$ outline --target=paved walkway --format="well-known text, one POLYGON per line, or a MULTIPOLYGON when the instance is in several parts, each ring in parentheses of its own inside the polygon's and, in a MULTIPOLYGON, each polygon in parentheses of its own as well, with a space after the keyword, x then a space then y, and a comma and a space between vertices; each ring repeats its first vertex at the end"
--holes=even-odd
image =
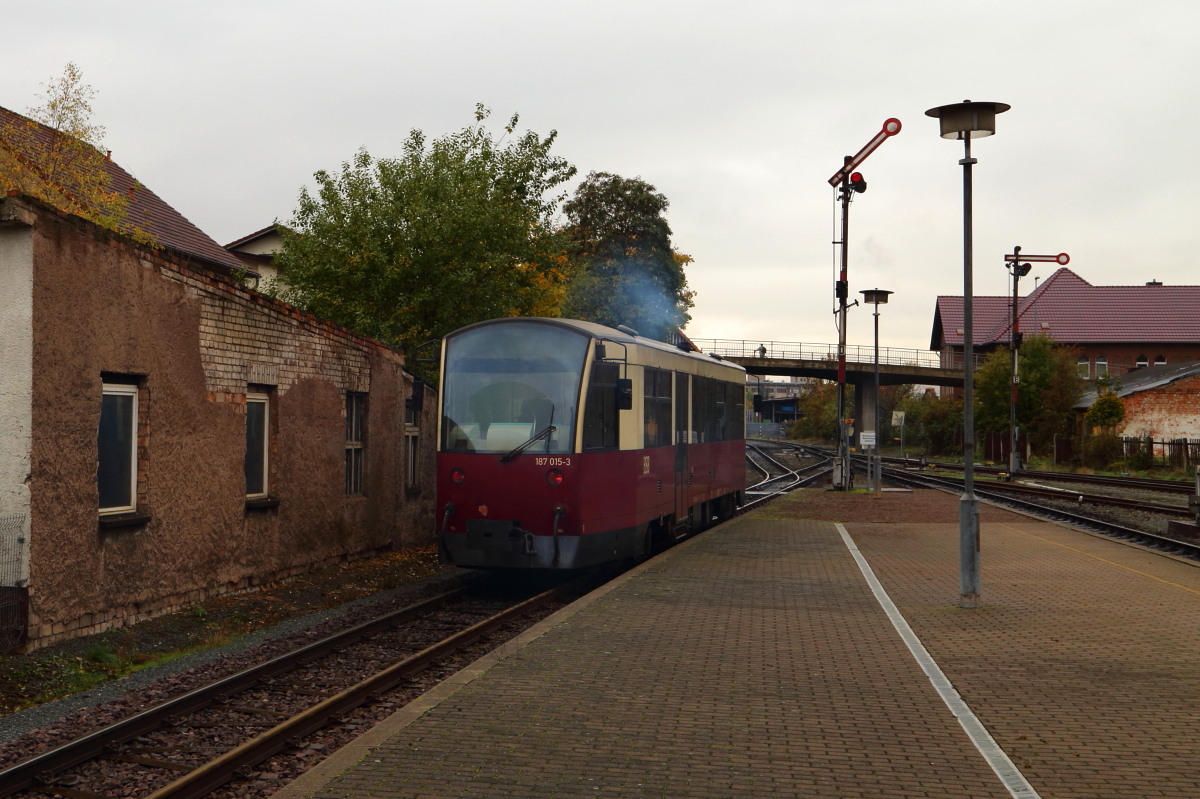
MULTIPOLYGON (((513 647, 414 705, 282 792, 284 796, 351 797, 1010 797, 1010 792, 947 707, 885 613, 834 523, 801 519, 803 502, 790 500, 718 528, 647 564, 620 583, 548 620, 513 647)), ((967 612, 953 606, 957 596, 957 529, 952 523, 873 524, 849 522, 844 527, 914 632, 991 736, 1034 788, 1041 797, 1200 796, 1200 746, 1195 743, 1200 696, 1200 568, 1085 534, 992 511, 983 524, 985 609, 967 612)))

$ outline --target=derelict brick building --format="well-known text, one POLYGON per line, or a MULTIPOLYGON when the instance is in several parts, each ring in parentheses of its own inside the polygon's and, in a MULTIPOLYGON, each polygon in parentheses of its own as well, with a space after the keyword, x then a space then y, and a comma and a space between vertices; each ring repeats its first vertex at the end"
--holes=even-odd
POLYGON ((29 646, 112 627, 189 605, 204 597, 250 586, 378 550, 434 540, 432 471, 436 400, 428 390, 419 411, 407 407, 415 386, 400 353, 242 286, 230 277, 239 262, 152 194, 138 189, 138 212, 163 246, 154 250, 25 197, 0 198, 0 513, 22 521, 0 546, 0 558, 20 563, 21 575, 4 591, 22 594, 29 646))

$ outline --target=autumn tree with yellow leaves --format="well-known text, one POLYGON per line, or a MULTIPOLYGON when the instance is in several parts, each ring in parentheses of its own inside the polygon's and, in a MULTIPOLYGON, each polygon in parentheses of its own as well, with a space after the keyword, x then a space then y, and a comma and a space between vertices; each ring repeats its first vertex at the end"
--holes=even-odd
POLYGON ((108 229, 128 235, 145 244, 154 244, 153 235, 128 222, 129 195, 113 188, 111 175, 106 166, 107 154, 103 147, 104 128, 93 123, 91 103, 96 91, 83 82, 81 70, 74 64, 68 63, 62 75, 43 85, 42 104, 28 110, 28 116, 0 111, 0 192, 28 194, 68 213, 77 215, 108 229))
POLYGON ((542 137, 531 131, 517 135, 518 116, 513 115, 498 140, 485 124, 490 112, 479 104, 473 125, 430 142, 420 130, 411 130, 399 158, 374 158, 363 149, 337 172, 317 171, 315 192, 303 188, 294 218, 283 224, 285 244, 275 260, 287 280, 270 288, 283 298, 342 325, 411 351, 415 346, 477 321, 506 316, 559 316, 571 270, 563 234, 556 227, 553 216, 564 197, 555 190, 575 174, 575 167, 550 152, 557 133, 542 137))

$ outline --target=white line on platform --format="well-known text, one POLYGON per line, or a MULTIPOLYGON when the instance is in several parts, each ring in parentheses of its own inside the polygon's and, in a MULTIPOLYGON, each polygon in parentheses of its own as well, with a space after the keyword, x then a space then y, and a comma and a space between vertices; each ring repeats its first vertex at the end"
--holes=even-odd
POLYGON ((890 598, 864 557, 842 524, 836 523, 836 528, 859 567, 875 596, 904 642, 944 702, 963 728, 977 749, 982 755, 1013 797, 1020 799, 1041 799, 1039 795, 967 705, 921 642, 890 598))

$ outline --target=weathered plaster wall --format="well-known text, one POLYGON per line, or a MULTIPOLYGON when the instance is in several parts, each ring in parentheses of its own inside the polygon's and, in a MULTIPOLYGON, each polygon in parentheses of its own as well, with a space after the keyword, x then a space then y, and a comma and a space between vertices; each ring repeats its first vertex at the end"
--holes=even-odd
POLYGON ((1129 394, 1123 397, 1126 408, 1126 419, 1119 429, 1120 434, 1128 436, 1150 436, 1155 440, 1170 440, 1179 438, 1200 439, 1200 375, 1192 375, 1155 388, 1129 394))
MULTIPOLYGON (((79 221, 40 211, 34 228, 31 569, 31 636, 47 640, 135 620, 192 603, 206 595, 236 590, 379 549, 433 540, 433 485, 418 493, 405 491, 402 408, 412 386, 398 354, 271 299, 133 246, 79 221), (144 498, 138 509, 151 517, 146 525, 112 531, 97 529, 96 442, 103 371, 143 376, 146 434, 139 443, 147 465, 144 498), (280 501, 277 508, 246 509, 244 484, 245 398, 249 384, 271 386, 273 391, 271 497, 280 501), (344 490, 344 398, 346 390, 367 392, 367 462, 364 496, 346 497, 344 490)), ((435 412, 428 396, 422 427, 431 431, 435 412)))
POLYGON ((18 539, 27 539, 30 505, 29 476, 32 421, 32 213, 3 214, 0 208, 0 516, 18 514, 24 517, 21 528, 0 531, 0 562, 14 567, 11 574, 0 574, 0 584, 13 585, 27 578, 27 549, 18 539))

